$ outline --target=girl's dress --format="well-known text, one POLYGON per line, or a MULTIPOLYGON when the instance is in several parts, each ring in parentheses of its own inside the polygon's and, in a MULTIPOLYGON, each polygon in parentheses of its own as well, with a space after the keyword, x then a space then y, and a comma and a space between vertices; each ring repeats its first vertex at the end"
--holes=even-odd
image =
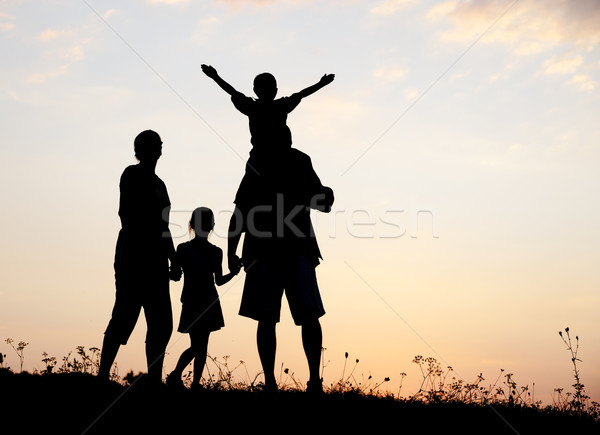
POLYGON ((196 331, 215 331, 224 326, 224 321, 220 303, 214 280, 214 274, 222 258, 222 253, 221 249, 204 240, 194 239, 178 246, 177 251, 184 275, 184 282, 181 299, 182 305, 182 310, 178 328, 178 332, 185 333, 196 331))

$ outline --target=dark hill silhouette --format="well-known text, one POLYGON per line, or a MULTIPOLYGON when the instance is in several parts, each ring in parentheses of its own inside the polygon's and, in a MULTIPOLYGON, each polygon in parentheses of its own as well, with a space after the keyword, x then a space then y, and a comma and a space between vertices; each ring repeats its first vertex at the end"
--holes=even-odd
POLYGON ((279 433, 293 428, 298 432, 335 434, 386 431, 409 433, 413 430, 426 434, 444 432, 468 434, 512 434, 567 433, 586 434, 599 433, 600 423, 589 418, 580 418, 557 412, 547 412, 525 407, 467 405, 459 403, 425 404, 417 402, 403 402, 389 398, 349 393, 328 393, 316 397, 297 391, 281 391, 275 394, 239 390, 227 391, 199 391, 175 389, 135 382, 131 388, 112 382, 102 382, 91 374, 63 373, 41 375, 25 373, 16 374, 6 369, 0 369, 0 381, 3 399, 2 413, 5 427, 15 424, 18 431, 65 434, 142 433, 147 429, 151 433, 174 433, 191 428, 206 433, 228 433, 235 431, 266 433, 279 433), (259 418, 269 409, 269 420, 259 418))

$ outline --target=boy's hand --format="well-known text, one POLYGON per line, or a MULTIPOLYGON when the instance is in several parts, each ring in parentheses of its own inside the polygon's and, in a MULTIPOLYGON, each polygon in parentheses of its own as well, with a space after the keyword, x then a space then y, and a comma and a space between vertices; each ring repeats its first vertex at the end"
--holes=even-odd
POLYGON ((209 77, 214 79, 214 78, 218 76, 218 74, 215 68, 209 65, 202 64, 201 67, 202 71, 209 77))
POLYGON ((321 84, 324 86, 329 84, 332 82, 333 82, 335 75, 333 74, 327 74, 323 75, 319 82, 321 84))

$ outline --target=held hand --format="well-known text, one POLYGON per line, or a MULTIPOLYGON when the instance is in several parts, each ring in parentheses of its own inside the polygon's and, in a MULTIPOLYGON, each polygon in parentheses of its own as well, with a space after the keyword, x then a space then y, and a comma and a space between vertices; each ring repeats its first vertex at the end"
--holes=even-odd
POLYGON ((236 266, 232 268, 231 266, 229 269, 230 273, 234 275, 234 276, 238 274, 240 272, 241 268, 241 264, 237 264, 236 266))
POLYGON ((234 254, 228 256, 228 267, 230 271, 231 272, 235 272, 236 275, 242 267, 242 262, 240 258, 236 255, 234 254))
POLYGON ((324 75, 323 75, 319 82, 320 84, 324 86, 329 84, 334 81, 335 75, 333 74, 326 74, 324 75))
POLYGON ((201 67, 202 71, 209 77, 214 79, 214 78, 218 76, 218 74, 215 68, 209 65, 202 64, 201 67))
POLYGON ((182 275, 182 270, 179 264, 173 263, 172 263, 169 270, 169 279, 176 282, 180 280, 182 275))

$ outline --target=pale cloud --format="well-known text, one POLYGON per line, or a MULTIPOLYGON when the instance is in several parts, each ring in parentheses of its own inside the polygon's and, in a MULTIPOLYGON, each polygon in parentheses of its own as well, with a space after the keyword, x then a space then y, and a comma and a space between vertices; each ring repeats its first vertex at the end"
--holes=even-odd
POLYGON ((102 18, 105 19, 107 19, 113 15, 119 12, 118 11, 117 9, 108 9, 103 15, 102 13, 102 18))
POLYGON ((0 13, 0 32, 8 32, 12 30, 16 27, 15 21, 15 17, 11 15, 1 12, 0 13))
MULTIPOLYGON (((250 6, 254 8, 260 8, 269 6, 277 4, 286 4, 295 6, 299 5, 314 4, 320 3, 316 0, 213 0, 213 3, 225 5, 230 11, 234 12, 238 12, 246 6, 250 6)), ((343 2, 339 2, 340 4, 343 2)))
POLYGON ((409 88, 404 91, 404 96, 406 100, 411 101, 415 99, 419 96, 419 90, 415 88, 409 88))
POLYGON ((55 29, 49 28, 38 35, 37 39, 43 43, 43 45, 48 47, 43 53, 43 60, 44 66, 38 68, 38 72, 31 73, 25 77, 24 82, 30 84, 42 84, 53 78, 67 74, 73 64, 79 62, 85 58, 85 45, 89 43, 91 39, 84 39, 79 36, 77 32, 71 29, 55 29))
POLYGON ((392 15, 399 10, 411 5, 418 3, 418 0, 385 0, 385 1, 376 6, 371 9, 371 13, 377 15, 383 15, 385 16, 392 15))
POLYGON ((566 84, 577 86, 582 91, 588 92, 592 92, 596 88, 597 82, 586 74, 577 74, 566 84))
POLYGON ((146 0, 151 4, 156 4, 175 5, 180 5, 187 4, 191 1, 189 0, 146 0))
POLYGON ((212 36, 214 31, 221 22, 219 18, 211 16, 211 17, 202 18, 197 22, 194 30, 191 35, 190 40, 191 42, 200 44, 209 43, 214 43, 212 36))
POLYGON ((204 18, 198 21, 197 25, 211 25, 220 23, 221 21, 219 18, 211 16, 211 17, 204 18))
POLYGON ((494 83, 499 80, 508 78, 510 76, 506 73, 502 72, 501 73, 497 73, 490 76, 488 79, 490 83, 494 83))
POLYGON ((525 55, 543 52, 562 44, 570 44, 590 51, 600 43, 600 3, 596 0, 555 0, 551 2, 544 0, 535 0, 513 3, 502 0, 480 0, 473 2, 449 0, 432 7, 426 15, 431 19, 446 18, 453 24, 453 28, 441 34, 442 40, 462 42, 473 40, 498 20, 480 42, 487 43, 498 43, 510 46, 516 54, 525 55), (503 17, 509 6, 514 5, 503 17))
POLYGON ((15 23, 11 22, 0 22, 0 32, 7 32, 15 28, 15 23))
POLYGON ((48 72, 44 73, 34 73, 29 75, 25 78, 25 82, 31 84, 40 84, 51 78, 59 76, 64 74, 68 72, 69 66, 68 64, 64 64, 57 68, 48 72))
POLYGON ((574 73, 579 67, 583 62, 582 56, 578 55, 571 57, 559 56, 555 55, 544 63, 545 68, 544 74, 549 75, 554 75, 567 74, 574 73))
POLYGON ((374 77, 388 81, 392 81, 401 80, 408 74, 409 70, 402 68, 381 68, 374 71, 373 74, 374 77))
POLYGON ((80 44, 76 46, 68 47, 61 52, 61 57, 70 61, 74 62, 82 60, 85 56, 83 48, 80 44))
POLYGON ((219 3, 224 4, 231 10, 236 11, 240 10, 243 6, 248 5, 256 7, 262 7, 271 5, 277 3, 286 3, 295 5, 302 3, 315 3, 314 0, 214 0, 214 3, 219 3))
POLYGON ((43 32, 39 35, 38 39, 42 41, 48 41, 58 39, 59 37, 66 36, 72 36, 73 32, 70 30, 61 30, 47 29, 47 30, 43 32))

